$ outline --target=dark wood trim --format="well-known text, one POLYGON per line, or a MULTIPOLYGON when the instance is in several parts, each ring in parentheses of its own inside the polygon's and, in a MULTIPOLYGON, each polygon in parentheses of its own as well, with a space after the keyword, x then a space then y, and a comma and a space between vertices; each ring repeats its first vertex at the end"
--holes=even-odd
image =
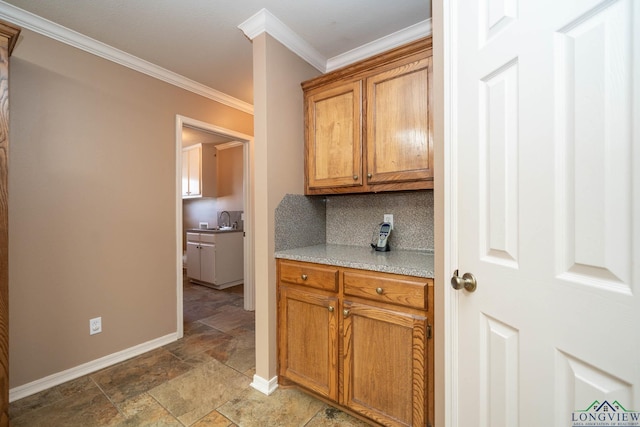
POLYGON ((21 30, 4 22, 0 22, 0 427, 9 426, 9 363, 8 292, 8 190, 7 186, 9 145, 8 133, 9 129, 9 95, 8 90, 9 58, 21 30))

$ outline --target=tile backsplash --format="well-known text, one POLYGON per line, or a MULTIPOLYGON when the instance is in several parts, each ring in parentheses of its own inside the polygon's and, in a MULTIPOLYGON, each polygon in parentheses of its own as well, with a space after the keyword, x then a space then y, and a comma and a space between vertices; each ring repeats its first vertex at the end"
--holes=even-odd
POLYGON ((275 251, 301 247, 326 243, 326 204, 324 199, 316 197, 308 197, 301 195, 287 194, 281 201, 275 211, 275 251))
MULTIPOLYGON (((215 227, 221 225, 219 222, 221 210, 219 210, 219 204, 215 198, 204 198, 200 199, 187 199, 183 200, 183 229, 199 228, 200 222, 205 222, 210 227, 215 227)), ((239 211, 229 210, 231 224, 237 222, 239 229, 243 229, 242 215, 243 211, 239 211)), ((225 213, 223 220, 226 224, 227 218, 225 213)))
POLYGON ((326 243, 359 246, 369 246, 372 241, 372 237, 379 229, 378 225, 383 221, 384 214, 393 214, 394 220, 394 227, 389 239, 390 248, 425 250, 433 250, 434 244, 433 221, 433 190, 420 191, 337 196, 330 196, 326 198, 326 243))
POLYGON ((355 246, 370 246, 374 232, 383 220, 384 214, 394 214, 394 227, 389 242, 392 248, 415 250, 433 250, 434 244, 433 221, 433 190, 424 191, 328 196, 324 197, 287 194, 275 211, 276 225, 275 250, 281 250, 324 243, 355 246))

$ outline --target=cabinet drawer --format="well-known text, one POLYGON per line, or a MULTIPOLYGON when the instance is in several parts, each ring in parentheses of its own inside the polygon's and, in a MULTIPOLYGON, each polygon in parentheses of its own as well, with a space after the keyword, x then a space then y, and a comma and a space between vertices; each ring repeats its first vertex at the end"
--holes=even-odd
POLYGON ((279 278, 281 282, 296 284, 329 291, 337 291, 338 281, 338 269, 334 267, 303 263, 280 261, 280 267, 279 278))
POLYGON ((200 234, 198 233, 186 232, 187 241, 199 242, 200 240, 200 234))
POLYGON ((215 243, 216 239, 216 235, 212 233, 201 233, 200 236, 200 242, 205 243, 215 243))
POLYGON ((428 306, 427 301, 427 289, 430 279, 422 278, 415 278, 403 276, 399 277, 393 277, 378 273, 364 273, 349 271, 345 271, 343 275, 344 285, 344 294, 354 296, 365 298, 376 301, 396 304, 419 309, 426 310, 428 306))

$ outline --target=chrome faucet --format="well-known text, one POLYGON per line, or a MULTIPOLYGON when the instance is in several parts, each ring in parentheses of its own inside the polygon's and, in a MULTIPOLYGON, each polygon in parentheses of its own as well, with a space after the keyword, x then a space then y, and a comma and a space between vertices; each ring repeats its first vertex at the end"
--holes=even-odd
POLYGON ((218 218, 219 224, 219 226, 222 227, 224 226, 229 227, 231 223, 230 219, 230 215, 228 211, 222 211, 219 215, 219 220, 218 218), (225 223, 222 223, 222 217, 226 212, 227 217, 227 221, 225 226, 225 223))

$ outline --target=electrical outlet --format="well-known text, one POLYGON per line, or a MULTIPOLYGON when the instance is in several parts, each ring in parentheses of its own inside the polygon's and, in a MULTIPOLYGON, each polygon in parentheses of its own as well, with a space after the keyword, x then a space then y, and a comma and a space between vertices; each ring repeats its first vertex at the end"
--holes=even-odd
POLYGON ((384 218, 383 221, 390 224, 392 230, 393 228, 393 214, 384 214, 384 218))
POLYGON ((208 222, 199 222, 199 228, 202 229, 207 229, 209 226, 208 222))
POLYGON ((93 334, 101 333, 102 331, 101 317, 97 317, 97 318, 90 319, 90 335, 95 335, 93 334))

